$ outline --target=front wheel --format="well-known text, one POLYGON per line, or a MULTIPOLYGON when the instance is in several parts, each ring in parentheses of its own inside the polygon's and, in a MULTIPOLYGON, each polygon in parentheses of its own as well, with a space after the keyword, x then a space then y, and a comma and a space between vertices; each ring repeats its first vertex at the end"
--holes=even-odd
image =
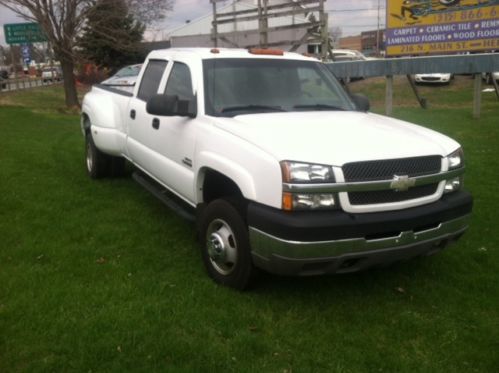
POLYGON ((239 290, 243 290, 249 287, 255 278, 256 270, 253 265, 251 256, 248 232, 247 227, 240 213, 236 208, 235 205, 224 199, 219 199, 210 203, 206 208, 201 218, 200 227, 200 234, 202 249, 202 256, 204 264, 210 277, 216 282, 239 290))

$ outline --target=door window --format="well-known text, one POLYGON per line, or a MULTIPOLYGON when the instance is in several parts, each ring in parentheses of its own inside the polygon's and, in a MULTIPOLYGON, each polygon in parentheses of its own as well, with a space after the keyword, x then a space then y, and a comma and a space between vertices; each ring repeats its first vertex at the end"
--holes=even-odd
POLYGON ((165 92, 165 94, 170 95, 176 95, 181 100, 186 100, 191 101, 194 97, 192 87, 192 83, 191 74, 189 68, 186 64, 175 62, 172 68, 168 81, 165 92))
POLYGON ((137 93, 137 98, 144 101, 148 101, 153 95, 157 93, 161 80, 163 74, 167 65, 167 61, 161 60, 150 60, 142 77, 141 83, 138 94, 137 93))

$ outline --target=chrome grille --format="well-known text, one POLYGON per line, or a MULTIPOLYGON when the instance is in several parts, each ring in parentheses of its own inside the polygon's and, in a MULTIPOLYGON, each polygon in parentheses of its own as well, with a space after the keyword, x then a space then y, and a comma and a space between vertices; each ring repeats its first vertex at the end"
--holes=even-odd
POLYGON ((344 176, 346 182, 360 182, 365 181, 388 180, 393 179, 394 175, 407 175, 411 177, 440 173, 442 156, 425 156, 419 157, 395 159, 358 162, 348 163, 342 167, 344 176))

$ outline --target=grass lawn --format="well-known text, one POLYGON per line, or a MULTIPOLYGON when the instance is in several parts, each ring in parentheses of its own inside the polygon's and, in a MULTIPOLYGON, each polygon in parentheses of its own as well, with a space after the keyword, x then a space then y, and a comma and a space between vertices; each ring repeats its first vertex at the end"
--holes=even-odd
MULTIPOLYGON (((471 116, 471 78, 460 77, 448 87, 423 87, 423 94, 431 102, 428 110, 419 109, 402 79, 395 82, 395 116, 433 128, 452 136, 463 144, 467 160, 466 186, 475 196, 474 216, 471 228, 459 243, 433 257, 413 260, 393 267, 351 275, 310 278, 287 278, 265 275, 254 291, 241 293, 215 285, 205 274, 191 224, 185 223, 129 178, 92 181, 87 177, 84 165, 84 144, 76 114, 63 111, 62 89, 54 86, 0 96, 0 372, 49 371, 105 372, 112 371, 220 371, 301 372, 306 371, 361 372, 499 372, 499 202, 497 187, 499 168, 499 103, 493 94, 484 94, 482 118, 474 121, 471 116)), ((375 111, 383 111, 384 81, 375 79, 352 84, 352 90, 365 92, 371 97, 375 111)))

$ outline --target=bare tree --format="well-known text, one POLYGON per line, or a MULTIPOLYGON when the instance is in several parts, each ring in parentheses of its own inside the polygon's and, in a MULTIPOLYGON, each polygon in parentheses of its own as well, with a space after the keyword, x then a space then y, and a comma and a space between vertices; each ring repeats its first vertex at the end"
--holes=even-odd
MULTIPOLYGON (((74 51, 83 27, 89 13, 97 0, 0 0, 0 4, 10 9, 25 19, 39 23, 54 51, 56 59, 60 61, 63 74, 66 106, 79 106, 74 76, 75 58, 74 51)), ((172 8, 173 0, 126 0, 130 7, 138 16, 142 22, 153 22, 164 18, 167 11, 172 8)))
POLYGON ((342 36, 342 31, 341 27, 337 26, 336 26, 329 28, 329 33, 331 37, 333 45, 333 47, 337 47, 339 45, 339 41, 342 36))
POLYGON ((56 0, 52 1, 40 0, 0 0, 0 3, 26 19, 34 21, 39 23, 54 51, 55 57, 60 61, 64 80, 64 85, 66 105, 71 107, 79 105, 73 71, 75 64, 73 51, 75 46, 76 37, 85 21, 87 12, 92 6, 91 0, 56 0))
POLYGON ((151 25, 157 22, 161 21, 166 17, 167 13, 173 9, 173 5, 176 0, 125 0, 128 6, 130 11, 134 16, 136 20, 146 25, 151 25))

